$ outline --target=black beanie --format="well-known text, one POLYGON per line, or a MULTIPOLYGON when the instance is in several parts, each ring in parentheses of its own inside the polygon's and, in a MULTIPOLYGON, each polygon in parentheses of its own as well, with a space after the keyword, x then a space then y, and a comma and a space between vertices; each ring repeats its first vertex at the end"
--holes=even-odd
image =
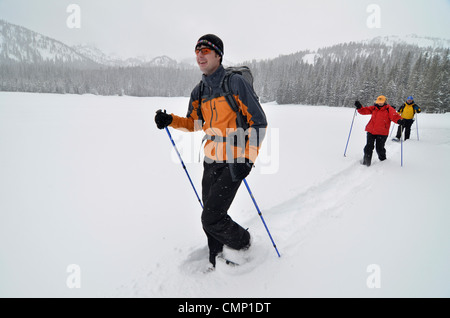
POLYGON ((208 34, 203 36, 198 40, 198 41, 195 48, 199 47, 201 45, 207 46, 214 50, 218 54, 223 58, 224 52, 224 46, 222 41, 220 38, 213 34, 208 34))

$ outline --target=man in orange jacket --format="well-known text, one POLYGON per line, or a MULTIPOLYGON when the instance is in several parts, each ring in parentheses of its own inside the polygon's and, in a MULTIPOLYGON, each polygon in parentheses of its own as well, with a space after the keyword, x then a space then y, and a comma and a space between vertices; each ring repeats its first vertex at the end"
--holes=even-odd
POLYGON ((370 166, 373 152, 376 143, 376 149, 379 159, 382 161, 386 159, 386 154, 385 143, 387 139, 391 122, 392 121, 402 126, 403 121, 400 115, 396 112, 394 108, 387 103, 387 98, 382 95, 378 97, 373 106, 363 107, 359 101, 355 101, 355 106, 361 115, 373 115, 366 127, 367 135, 367 142, 364 151, 364 155, 362 163, 363 165, 370 166))
POLYGON ((204 206, 202 214, 202 225, 207 237, 209 250, 209 261, 215 268, 216 256, 222 252, 224 245, 236 250, 248 249, 250 245, 250 233, 230 218, 228 210, 239 188, 242 181, 250 172, 257 157, 262 142, 264 138, 267 122, 265 114, 251 85, 240 74, 233 74, 230 78, 229 89, 239 108, 240 113, 246 121, 245 143, 237 145, 233 143, 238 129, 238 115, 228 103, 224 95, 223 83, 226 73, 222 63, 224 48, 222 40, 214 34, 207 34, 200 38, 195 47, 198 65, 203 74, 201 83, 195 87, 191 94, 187 115, 184 117, 158 112, 154 119, 159 129, 163 129, 168 126, 190 132, 203 129, 206 134, 204 169, 202 184, 202 199, 204 206))

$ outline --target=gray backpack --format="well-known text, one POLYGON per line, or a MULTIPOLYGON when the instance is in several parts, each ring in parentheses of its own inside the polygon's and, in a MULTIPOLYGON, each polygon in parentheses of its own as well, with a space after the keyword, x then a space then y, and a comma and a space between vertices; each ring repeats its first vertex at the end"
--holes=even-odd
POLYGON ((199 97, 199 102, 200 104, 197 111, 198 116, 200 120, 204 121, 201 111, 201 102, 203 97, 210 98, 215 98, 220 96, 224 96, 227 102, 233 111, 236 112, 237 118, 237 127, 246 130, 248 126, 247 118, 242 114, 236 101, 230 89, 230 83, 231 77, 235 74, 240 74, 250 85, 253 89, 253 81, 254 79, 250 69, 246 66, 239 66, 237 67, 227 67, 225 70, 225 75, 223 80, 220 86, 222 87, 223 93, 219 95, 215 96, 203 96, 204 85, 202 81, 200 82, 199 97))

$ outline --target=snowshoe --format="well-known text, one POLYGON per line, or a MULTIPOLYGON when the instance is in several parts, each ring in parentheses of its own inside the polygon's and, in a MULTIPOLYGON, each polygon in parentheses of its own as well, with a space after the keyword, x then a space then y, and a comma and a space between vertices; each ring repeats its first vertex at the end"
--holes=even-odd
POLYGON ((215 266, 214 266, 210 263, 211 264, 207 264, 209 265, 207 266, 202 270, 200 271, 204 274, 207 274, 215 271, 215 266))
POLYGON ((221 261, 223 261, 226 265, 233 266, 231 267, 239 266, 239 264, 233 261, 228 259, 227 259, 222 253, 218 255, 217 258, 218 259, 221 261))

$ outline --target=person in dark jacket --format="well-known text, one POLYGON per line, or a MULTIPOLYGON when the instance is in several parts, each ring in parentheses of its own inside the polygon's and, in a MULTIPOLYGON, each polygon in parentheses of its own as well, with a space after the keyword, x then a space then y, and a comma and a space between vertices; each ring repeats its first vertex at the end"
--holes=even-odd
POLYGON ((404 140, 410 139, 411 127, 414 122, 414 117, 416 113, 420 113, 421 111, 420 107, 416 104, 415 104, 413 96, 408 96, 406 102, 399 108, 398 112, 403 119, 403 125, 399 125, 396 136, 393 141, 399 141, 403 130, 405 131, 405 136, 404 140))
POLYGON ((392 121, 401 125, 403 122, 401 116, 396 112, 394 108, 387 103, 387 98, 382 95, 378 97, 373 106, 363 107, 359 101, 355 101, 355 106, 361 115, 370 115, 372 116, 366 127, 367 135, 367 142, 364 151, 364 155, 362 164, 370 167, 372 158, 373 151, 375 147, 379 158, 382 161, 386 160, 386 152, 385 145, 389 132, 390 125, 392 121))
POLYGON ((206 134, 204 169, 202 184, 202 199, 204 206, 201 219, 207 238, 209 250, 209 262, 215 267, 217 256, 222 252, 224 245, 236 250, 244 250, 250 248, 250 233, 234 221, 228 214, 228 210, 244 178, 249 174, 258 155, 261 144, 264 138, 267 122, 265 114, 251 85, 239 74, 232 75, 230 79, 230 90, 239 107, 239 111, 247 121, 246 142, 240 147, 233 144, 232 151, 228 151, 234 132, 239 128, 237 122, 237 113, 231 108, 223 94, 222 83, 226 73, 222 63, 224 48, 222 40, 214 34, 207 34, 200 38, 195 47, 198 65, 203 74, 202 79, 203 85, 199 84, 192 90, 186 117, 158 112, 154 119, 159 129, 163 129, 167 126, 191 132, 203 129, 206 134), (200 97, 201 86, 203 91, 200 97))

